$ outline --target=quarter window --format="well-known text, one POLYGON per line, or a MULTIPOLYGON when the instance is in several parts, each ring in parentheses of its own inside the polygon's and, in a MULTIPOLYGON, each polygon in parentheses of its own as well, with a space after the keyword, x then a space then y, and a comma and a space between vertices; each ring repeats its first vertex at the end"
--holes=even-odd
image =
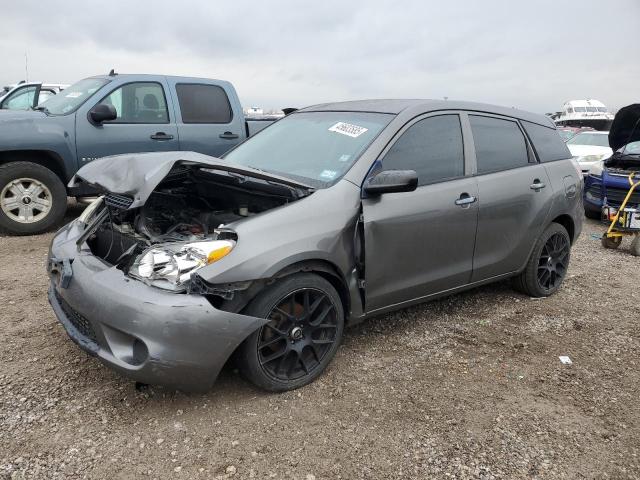
POLYGON ((464 159, 462 135, 460 121, 458 115, 441 115, 420 120, 406 130, 385 155, 382 162, 384 170, 415 170, 418 175, 418 184, 422 185, 462 176, 464 175, 464 159))
POLYGON ((551 128, 525 121, 521 121, 522 124, 532 143, 541 162, 546 162, 564 159, 571 158, 571 153, 555 128, 551 128))
POLYGON ((168 123, 168 112, 163 88, 160 84, 153 82, 137 82, 124 85, 116 89, 103 99, 100 103, 114 106, 117 113, 117 119, 108 123, 160 124, 168 123))
POLYGON ((475 147, 478 173, 480 174, 510 169, 527 165, 529 161, 527 146, 523 135, 516 122, 490 117, 471 115, 469 116, 475 147))
POLYGON ((189 84, 177 84, 176 89, 183 123, 202 123, 223 124, 230 123, 232 119, 232 112, 229 100, 223 88, 215 85, 189 84))

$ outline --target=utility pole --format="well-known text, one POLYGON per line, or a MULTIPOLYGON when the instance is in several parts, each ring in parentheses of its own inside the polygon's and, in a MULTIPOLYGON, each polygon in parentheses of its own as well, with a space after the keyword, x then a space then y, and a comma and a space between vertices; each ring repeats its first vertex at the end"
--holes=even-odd
POLYGON ((29 82, 28 81, 28 58, 26 50, 25 52, 25 77, 26 75, 25 81, 29 82))

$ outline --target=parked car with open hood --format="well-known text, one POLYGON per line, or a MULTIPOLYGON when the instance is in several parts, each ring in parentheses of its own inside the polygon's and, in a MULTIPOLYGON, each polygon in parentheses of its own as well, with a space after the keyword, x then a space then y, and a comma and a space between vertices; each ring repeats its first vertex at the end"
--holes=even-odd
POLYGON ((513 278, 515 288, 537 298, 551 295, 560 288, 569 264, 571 245, 582 230, 581 175, 552 123, 545 117, 512 109, 464 102, 416 100, 372 100, 319 105, 292 113, 219 159, 193 153, 170 152, 108 157, 83 167, 73 180, 94 186, 105 195, 53 237, 48 263, 50 304, 73 340, 104 363, 137 381, 193 390, 207 390, 233 352, 244 376, 262 388, 278 391, 301 387, 318 377, 336 353, 345 326, 369 317, 497 280, 513 278))
POLYGON ((86 78, 69 87, 33 110, 0 112, 0 227, 14 234, 31 234, 44 231, 58 224, 66 212, 67 196, 79 197, 92 196, 97 192, 84 185, 67 186, 68 182, 80 167, 100 157, 122 153, 187 150, 219 156, 273 121, 245 121, 236 91, 228 81, 156 75, 120 75, 112 72, 108 75, 86 78))
MULTIPOLYGON (((633 104, 620 109, 617 113, 608 136, 608 144, 614 153, 609 157, 591 167, 585 180, 584 200, 585 216, 597 219, 601 217, 601 209, 605 201, 610 206, 615 208, 620 206, 629 189, 629 176, 633 171, 640 175, 640 104, 633 104)), ((635 192, 630 199, 629 206, 635 206, 640 207, 640 192, 635 192)))

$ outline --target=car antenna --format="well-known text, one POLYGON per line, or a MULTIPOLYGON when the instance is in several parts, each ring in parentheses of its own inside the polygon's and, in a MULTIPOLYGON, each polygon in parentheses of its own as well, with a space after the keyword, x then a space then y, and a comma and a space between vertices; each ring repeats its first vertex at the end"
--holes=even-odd
POLYGON ((114 70, 113 68, 112 68, 109 73, 108 76, 115 76, 117 75, 114 70))

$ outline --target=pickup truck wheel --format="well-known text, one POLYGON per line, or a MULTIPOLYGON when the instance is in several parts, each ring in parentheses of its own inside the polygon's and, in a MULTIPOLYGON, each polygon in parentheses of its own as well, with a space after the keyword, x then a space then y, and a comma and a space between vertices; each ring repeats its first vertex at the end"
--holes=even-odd
POLYGON ((236 358, 243 375, 255 385, 269 391, 285 391, 295 389, 310 383, 320 375, 335 355, 341 340, 344 326, 344 313, 340 297, 332 285, 326 280, 318 275, 307 273, 300 273, 282 279, 259 294, 250 304, 246 311, 247 315, 269 319, 270 321, 247 338, 237 352, 236 358))
POLYGON ((571 244, 567 230, 561 225, 553 222, 542 234, 535 243, 533 250, 524 271, 513 279, 513 286, 517 290, 532 297, 545 297, 553 294, 559 289, 565 277, 569 265, 571 244))
POLYGON ((48 169, 40 165, 29 162, 14 162, 0 166, 0 227, 11 233, 19 235, 26 235, 40 233, 47 230, 61 221, 65 214, 67 200, 66 189, 58 176, 48 169))

